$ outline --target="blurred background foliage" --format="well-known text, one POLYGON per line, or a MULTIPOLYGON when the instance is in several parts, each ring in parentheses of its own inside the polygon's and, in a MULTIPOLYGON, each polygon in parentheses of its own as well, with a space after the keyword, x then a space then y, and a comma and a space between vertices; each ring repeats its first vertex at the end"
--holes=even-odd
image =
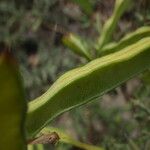
MULTIPOLYGON (((27 95, 27 99, 33 99, 40 95, 62 74, 68 70, 84 64, 86 60, 77 56, 64 46, 61 41, 62 37, 68 33, 72 32, 88 39, 90 44, 93 39, 96 41, 98 36, 101 32, 101 27, 111 14, 114 6, 114 0, 52 0, 0 0, 0 50, 6 47, 13 51, 14 55, 18 58, 24 82, 27 95)), ((75 109, 62 115, 52 122, 52 126, 59 127, 72 136, 82 142, 100 146, 107 150, 150 150, 150 73, 147 72, 137 78, 131 80, 104 96, 99 100, 75 109)), ((121 18, 116 31, 113 36, 113 39, 117 40, 125 34, 130 32, 139 27, 145 25, 150 25, 150 0, 136 0, 131 3, 128 9, 121 18)), ((73 150, 78 148, 59 143, 55 149, 73 150)), ((48 145, 45 149, 49 149, 48 145)))

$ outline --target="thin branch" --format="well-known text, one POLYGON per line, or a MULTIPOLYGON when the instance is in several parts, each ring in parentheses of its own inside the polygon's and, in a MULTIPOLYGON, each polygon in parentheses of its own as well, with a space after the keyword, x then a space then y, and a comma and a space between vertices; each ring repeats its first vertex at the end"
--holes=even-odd
POLYGON ((43 134, 40 136, 36 138, 28 140, 27 143, 30 144, 49 144, 47 143, 51 144, 55 144, 59 141, 60 137, 59 136, 56 132, 51 132, 53 133, 43 134))

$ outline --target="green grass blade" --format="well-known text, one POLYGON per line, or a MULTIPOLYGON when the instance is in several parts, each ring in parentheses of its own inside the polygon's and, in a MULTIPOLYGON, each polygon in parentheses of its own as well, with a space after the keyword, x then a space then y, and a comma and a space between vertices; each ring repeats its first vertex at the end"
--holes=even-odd
POLYGON ((127 8, 130 1, 131 0, 116 0, 115 5, 115 6, 112 16, 108 19, 104 25, 103 30, 102 28, 102 32, 98 40, 97 46, 96 47, 99 52, 100 52, 103 47, 111 40, 112 36, 113 33, 115 29, 120 18, 124 12, 127 8))
POLYGON ((113 53, 122 49, 138 41, 138 40, 142 40, 141 39, 146 37, 150 37, 150 27, 146 26, 144 27, 138 28, 137 30, 127 35, 123 38, 117 43, 118 42, 112 43, 111 42, 108 46, 107 44, 102 50, 101 49, 100 56, 108 55, 107 54, 113 53))
POLYGON ((74 34, 70 33, 70 34, 65 35, 62 39, 63 44, 72 50, 72 51, 80 56, 81 56, 87 59, 87 60, 91 60, 92 59, 90 54, 89 51, 89 47, 85 41, 78 36, 74 34))
POLYGON ((26 124, 28 132, 28 136, 31 136, 35 134, 40 130, 53 119, 57 116, 64 112, 88 102, 99 97, 109 91, 118 86, 124 82, 150 67, 150 38, 144 38, 136 43, 127 47, 120 51, 94 60, 82 67, 74 69, 75 70, 70 71, 59 78, 50 88, 47 92, 33 101, 29 103, 29 107, 27 119, 27 124, 26 124))
POLYGON ((21 77, 18 68, 18 66, 11 54, 7 52, 3 52, 1 53, 0 54, 0 150, 25 150, 26 148, 25 135, 24 131, 25 117, 26 105, 25 100, 24 89, 22 83, 21 77))

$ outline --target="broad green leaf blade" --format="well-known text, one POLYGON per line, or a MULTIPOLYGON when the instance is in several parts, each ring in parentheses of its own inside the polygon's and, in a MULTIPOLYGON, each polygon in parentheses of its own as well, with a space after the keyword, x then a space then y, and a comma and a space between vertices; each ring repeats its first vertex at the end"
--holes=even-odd
POLYGON ((66 35, 62 38, 62 40, 64 45, 65 45, 72 50, 72 51, 80 56, 84 57, 88 60, 91 60, 92 59, 90 54, 89 51, 89 47, 85 41, 78 36, 71 33, 66 35))
POLYGON ((47 127, 45 128, 40 132, 45 134, 51 132, 55 132, 59 135, 60 139, 59 142, 69 144, 77 147, 81 149, 88 150, 105 150, 102 148, 97 146, 91 145, 81 142, 78 141, 74 139, 70 136, 64 132, 60 129, 51 127, 47 127))
POLYGON ((102 32, 98 40, 97 46, 96 47, 99 52, 100 52, 103 47, 111 40, 112 36, 113 33, 115 29, 120 18, 124 12, 127 8, 130 1, 131 0, 116 0, 115 5, 115 6, 112 16, 108 19, 104 25, 103 30, 102 28, 102 32))
POLYGON ((0 53, 0 150, 25 150, 26 148, 25 140, 24 127, 25 116, 26 106, 24 92, 21 79, 19 72, 17 63, 15 61, 12 57, 9 52, 2 52, 4 53, 0 53))
POLYGON ((113 53, 122 49, 138 41, 138 40, 142 40, 141 39, 146 37, 150 37, 150 27, 146 26, 144 27, 142 27, 131 33, 127 35, 123 38, 117 43, 118 42, 112 43, 111 43, 107 45, 100 51, 100 55, 103 56, 108 54, 113 53))
POLYGON ((118 52, 99 58, 93 61, 82 67, 70 71, 59 78, 50 88, 47 92, 33 101, 29 103, 29 107, 27 119, 27 124, 26 124, 28 132, 28 136, 32 136, 35 134, 53 119, 57 116, 64 112, 97 98, 107 92, 118 86, 124 82, 150 67, 150 38, 144 38, 138 42, 118 52))

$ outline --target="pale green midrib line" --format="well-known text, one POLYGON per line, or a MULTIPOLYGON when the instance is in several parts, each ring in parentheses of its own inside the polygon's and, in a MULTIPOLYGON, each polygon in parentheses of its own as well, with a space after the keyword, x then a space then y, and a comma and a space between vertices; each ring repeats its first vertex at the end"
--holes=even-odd
MULTIPOLYGON (((67 73, 61 77, 62 78, 57 80, 56 82, 58 82, 58 80, 61 80, 62 81, 63 79, 66 79, 67 77, 70 76, 70 72, 67 73), (64 76, 64 77, 63 77, 64 76)), ((79 68, 76 68, 76 69, 72 70, 72 74, 78 72, 78 70, 79 68), (76 72, 73 72, 73 71, 76 71, 76 72), (77 70, 77 71, 76 70, 77 70)), ((150 31, 150 28, 149 28, 149 31, 150 31)), ((123 48, 123 51, 125 48, 123 48)), ((86 65, 82 67, 85 67, 86 65)), ((89 62, 88 65, 89 65, 89 62)), ((139 41, 140 41, 140 40, 139 41)), ((94 60, 95 61, 95 60, 94 60)), ((102 60, 101 60, 102 61, 102 60)), ((93 62, 92 62, 93 63, 93 62)), ((81 67, 80 67, 81 68, 81 67)))
POLYGON ((50 88, 50 89, 41 96, 33 101, 29 103, 29 108, 28 113, 30 113, 35 110, 40 106, 45 104, 50 99, 62 89, 62 86, 65 87, 69 84, 71 83, 69 82, 75 81, 96 70, 99 68, 104 67, 109 64, 116 62, 128 59, 127 60, 141 52, 144 48, 149 48, 150 46, 150 38, 146 38, 120 51, 110 55, 102 57, 99 61, 99 59, 97 59, 82 67, 78 68, 74 71, 74 69, 72 72, 68 72, 66 77, 58 79, 50 88), (97 64, 100 63, 100 64, 98 67, 97 64), (116 57, 120 57, 119 59, 116 57), (74 75, 73 77, 70 75, 74 75), (75 75, 73 74, 78 73, 75 75), (140 45, 143 44, 142 46, 140 45), (93 67, 92 69, 90 68, 93 67), (59 86, 58 84, 59 82, 59 86), (134 50, 135 49, 137 50, 134 50), (111 60, 112 59, 114 60, 111 60))
POLYGON ((142 27, 141 28, 136 30, 135 32, 131 33, 130 33, 123 38, 120 42, 122 42, 126 40, 134 35, 136 35, 136 36, 141 34, 142 33, 143 34, 149 32, 150 32, 150 27, 146 26, 142 27))
MULTIPOLYGON (((58 91, 60 91, 58 90, 58 87, 60 87, 61 88, 61 85, 67 86, 66 85, 69 84, 71 81, 74 81, 75 79, 78 79, 78 76, 81 77, 81 71, 84 77, 84 74, 86 74, 88 71, 90 74, 91 72, 93 72, 94 69, 93 68, 91 72, 89 72, 89 70, 86 70, 89 69, 89 67, 91 67, 91 66, 89 65, 90 63, 89 63, 87 68, 85 68, 86 66, 84 66, 85 69, 84 71, 83 69, 81 70, 82 67, 80 68, 80 74, 78 74, 76 76, 74 76, 74 78, 71 77, 71 80, 69 81, 67 80, 68 81, 67 84, 64 84, 64 82, 63 81, 65 80, 72 75, 71 74, 68 74, 68 76, 66 76, 66 78, 63 79, 63 80, 58 79, 55 83, 62 82, 59 84, 59 86, 57 87, 57 86, 53 85, 44 95, 42 95, 42 97, 45 95, 49 92, 49 90, 53 88, 53 90, 55 91, 55 89, 57 89, 56 93, 58 91), (60 84, 62 84, 60 85, 60 84), (82 70, 83 70, 83 71, 82 70), (60 81, 59 81, 60 80, 60 81)), ((103 66, 105 63, 108 63, 105 61, 105 59, 103 61, 101 60, 101 65, 97 67, 97 64, 96 64, 96 68, 95 69, 100 67, 103 66)), ((122 55, 122 53, 120 53, 120 55, 115 55, 114 57, 116 57, 122 55)), ((92 67, 95 65, 95 62, 92 62, 92 64, 93 66, 92 67), (94 65, 93 64, 94 63, 94 65)), ((79 70, 76 70, 77 73, 79 72, 79 70)), ((35 103, 36 101, 30 102, 33 103, 33 102, 35 103)), ((126 58, 126 55, 123 56, 126 58)), ((109 58, 108 59, 106 59, 108 62, 109 58)), ((127 54, 127 56, 129 56, 129 54, 127 54)), ((112 55, 111 55, 111 59, 112 59, 112 55)), ((47 96, 50 97, 50 95, 47 96)), ((118 59, 115 60, 117 61, 118 59)), ((107 55, 106 57, 108 57, 107 55)), ((122 58, 120 58, 122 60, 122 58)), ((79 69, 79 68, 76 68, 79 69)), ((75 73, 75 72, 72 72, 75 73)), ((52 94, 55 95, 55 94, 52 94)), ((150 38, 149 38, 150 39, 150 38)), ((141 43, 140 44, 141 44, 141 43)), ((144 45, 144 44, 143 44, 144 45)), ((138 45, 137 46, 138 46, 138 45)), ((144 46, 143 46, 144 47, 144 46)), ((128 49, 128 48, 127 48, 128 49)), ((122 52, 122 51, 121 51, 122 52)), ((131 55, 131 54, 130 55, 131 55)), ((127 58, 128 59, 128 58, 127 58)), ((114 62, 115 62, 115 61, 114 62)), ((70 73, 70 72, 69 72, 70 73)), ((40 97, 39 97, 40 98, 40 97)))
POLYGON ((127 42, 128 40, 133 39, 133 38, 141 35, 142 33, 142 35, 145 34, 149 34, 150 32, 150 27, 146 26, 145 27, 141 27, 141 28, 136 30, 135 32, 131 33, 130 33, 121 39, 117 44, 117 42, 113 43, 116 44, 112 47, 104 46, 104 47, 101 51, 101 53, 109 51, 112 49, 117 48, 117 46, 121 46, 119 45, 124 43, 122 42, 127 42))
MULTIPOLYGON (((72 71, 72 74, 77 73, 79 72, 79 68, 81 72, 81 69, 85 71, 90 68, 91 71, 91 67, 92 69, 91 73, 94 69, 92 67, 95 67, 95 69, 100 67, 104 65, 108 61, 117 57, 120 57, 123 53, 125 58, 126 56, 127 55, 129 55, 129 53, 127 54, 125 56, 124 52, 125 54, 125 51, 131 51, 137 43, 135 44, 130 46, 131 47, 129 50, 129 47, 125 48, 124 49, 114 54, 110 54, 112 55, 102 57, 100 61, 100 58, 96 59, 91 62, 90 62, 86 65, 82 67, 76 68, 76 69, 71 71, 66 74, 65 74, 59 79, 54 83, 59 82, 63 82, 64 79, 65 80, 69 77, 70 77, 72 71), (97 67, 96 61, 98 64, 98 62, 101 63, 100 66, 97 67), (118 55, 116 54, 118 53, 118 55), (74 71, 76 72, 73 72, 74 71)), ((149 40, 150 40, 150 38, 146 38, 149 40)), ((141 43, 139 43, 137 44, 141 45, 141 43)), ((147 42, 146 40, 145 44, 147 42)), ((139 45, 135 46, 138 47, 138 46, 139 45)), ((138 50, 141 51, 143 50, 138 50)), ((122 59, 121 57, 120 59, 122 59)), ((63 84, 65 83, 61 83, 63 84)), ((88 71, 89 73, 89 70, 88 71)))

